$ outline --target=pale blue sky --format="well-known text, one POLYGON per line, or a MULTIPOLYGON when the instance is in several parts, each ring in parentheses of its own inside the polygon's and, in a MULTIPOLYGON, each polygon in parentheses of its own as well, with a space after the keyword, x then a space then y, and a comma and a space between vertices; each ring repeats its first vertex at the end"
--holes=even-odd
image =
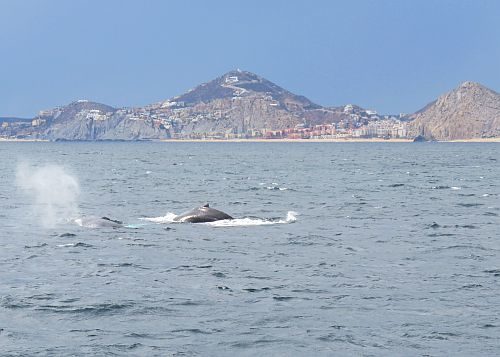
POLYGON ((252 71, 295 93, 304 95, 320 105, 338 105, 353 103, 385 113, 413 112, 465 80, 477 81, 500 92, 500 0, 448 0, 408 1, 402 0, 306 1, 254 0, 250 1, 200 0, 167 1, 161 0, 0 0, 0 115, 33 116, 39 110, 65 104, 82 97, 116 106, 143 105, 171 97, 236 68, 252 71))

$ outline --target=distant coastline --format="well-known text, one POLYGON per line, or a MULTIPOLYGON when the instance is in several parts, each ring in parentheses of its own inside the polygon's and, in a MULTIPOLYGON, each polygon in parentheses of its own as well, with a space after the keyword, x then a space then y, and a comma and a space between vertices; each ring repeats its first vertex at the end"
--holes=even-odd
MULTIPOLYGON (((272 142, 281 143, 285 142, 288 143, 341 143, 413 143, 413 139, 393 139, 371 138, 367 139, 355 138, 348 138, 346 139, 163 139, 158 141, 165 142, 194 142, 198 143, 209 142, 245 142, 268 143, 274 143, 272 142)), ((452 142, 475 143, 483 143, 500 142, 500 137, 498 138, 482 138, 468 139, 435 141, 438 142, 452 142)))
MULTIPOLYGON (((371 138, 367 139, 355 138, 347 138, 345 139, 164 139, 142 140, 66 140, 62 142, 138 142, 142 141, 170 143, 179 143, 183 142, 188 143, 262 143, 411 143, 414 141, 410 139, 393 139, 371 138)), ((500 137, 498 138, 481 138, 469 139, 451 140, 435 141, 437 142, 460 143, 500 143, 500 137)), ((0 142, 54 142, 54 141, 43 139, 20 139, 0 138, 0 142)))
POLYGON ((8 139, 15 138, 29 139, 36 138, 58 141, 130 141, 255 142, 396 142, 429 141, 496 142, 500 136, 500 94, 475 82, 465 82, 414 113, 384 114, 352 104, 330 107, 318 105, 303 96, 297 95, 251 72, 236 70, 227 73, 178 96, 141 107, 124 107, 118 108, 81 98, 66 105, 40 111, 33 119, 0 116, 0 137, 8 139), (462 140, 457 138, 471 138, 462 140))
POLYGON ((42 139, 23 139, 5 138, 0 138, 0 142, 50 142, 50 140, 42 139))
POLYGON ((194 142, 198 143, 209 142, 229 142, 238 143, 242 142, 269 143, 318 143, 333 142, 337 143, 360 142, 411 142, 414 140, 406 139, 383 139, 379 138, 361 139, 354 138, 344 139, 289 139, 286 138, 282 139, 164 139, 159 141, 166 142, 194 142))

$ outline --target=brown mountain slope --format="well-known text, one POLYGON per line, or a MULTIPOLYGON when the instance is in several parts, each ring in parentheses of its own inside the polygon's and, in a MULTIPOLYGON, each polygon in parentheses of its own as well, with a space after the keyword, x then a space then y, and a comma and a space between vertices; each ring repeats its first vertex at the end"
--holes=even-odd
POLYGON ((412 115, 413 120, 410 124, 410 133, 415 136, 419 135, 438 140, 450 140, 479 138, 500 137, 500 94, 477 83, 471 82, 464 82, 457 88, 450 92, 443 95, 419 111, 412 115))
POLYGON ((298 124, 314 124, 335 122, 349 116, 340 109, 323 108, 303 96, 292 93, 266 79, 248 71, 235 70, 227 73, 209 82, 200 85, 184 94, 159 103, 154 104, 145 108, 152 114, 159 118, 168 118, 176 123, 176 131, 185 135, 209 133, 231 133, 240 134, 262 129, 279 130, 293 127, 298 124))

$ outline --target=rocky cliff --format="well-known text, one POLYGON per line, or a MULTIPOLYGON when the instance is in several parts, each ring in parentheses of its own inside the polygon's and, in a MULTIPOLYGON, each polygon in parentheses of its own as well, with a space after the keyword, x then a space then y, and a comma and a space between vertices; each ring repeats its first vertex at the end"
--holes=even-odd
POLYGON ((412 136, 422 135, 428 139, 445 140, 500 137, 500 94, 493 91, 477 83, 471 82, 464 82, 457 88, 452 91, 441 96, 439 98, 411 116, 410 132, 412 136))
POLYGON ((38 117, 39 125, 35 128, 37 137, 45 139, 56 140, 131 140, 169 138, 169 132, 163 127, 146 118, 136 118, 128 111, 123 109, 119 110, 103 104, 81 100, 65 106, 46 111, 42 111, 38 117))

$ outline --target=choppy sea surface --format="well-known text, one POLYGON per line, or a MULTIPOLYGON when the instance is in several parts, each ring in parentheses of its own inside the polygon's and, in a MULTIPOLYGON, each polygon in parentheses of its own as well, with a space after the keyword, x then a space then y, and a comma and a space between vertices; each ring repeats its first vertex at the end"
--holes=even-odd
MULTIPOLYGON (((498 356, 500 352, 500 144, 493 143, 21 143, 0 143, 0 356, 72 355, 195 356, 417 356, 498 356), (33 168, 58 167, 79 182, 80 191, 72 217, 47 228, 41 200, 19 188, 19 164, 33 168), (172 216, 207 202, 238 219, 214 225, 171 223, 172 216), (92 215, 124 221, 124 228, 88 228, 69 219, 92 215)), ((50 181, 44 184, 49 200, 65 193, 50 181)))

